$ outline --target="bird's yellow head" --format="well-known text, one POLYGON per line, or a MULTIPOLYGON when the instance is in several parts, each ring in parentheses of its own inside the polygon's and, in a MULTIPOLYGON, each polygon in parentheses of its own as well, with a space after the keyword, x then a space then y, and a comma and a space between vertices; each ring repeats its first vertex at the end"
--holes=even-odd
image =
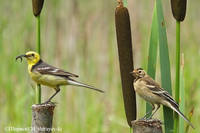
POLYGON ((37 53, 33 51, 31 51, 27 52, 27 53, 16 57, 16 60, 20 58, 22 62, 22 57, 25 57, 26 58, 29 65, 33 65, 37 63, 40 59, 40 55, 37 53))
POLYGON ((135 69, 131 72, 130 73, 136 78, 140 78, 145 77, 146 73, 142 68, 138 68, 136 69, 135 69))

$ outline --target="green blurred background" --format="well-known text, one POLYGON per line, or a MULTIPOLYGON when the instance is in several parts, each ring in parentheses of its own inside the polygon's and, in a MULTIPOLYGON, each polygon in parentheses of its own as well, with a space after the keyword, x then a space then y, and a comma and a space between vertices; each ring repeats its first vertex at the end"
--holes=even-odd
MULTIPOLYGON (((100 94, 84 88, 72 87, 70 86, 62 87, 61 91, 54 100, 58 104, 55 110, 53 127, 58 128, 62 128, 62 132, 69 133, 111 133, 129 132, 129 128, 127 124, 123 104, 119 68, 114 19, 115 9, 117 2, 114 0, 59 0, 49 1, 44 1, 44 5, 41 17, 41 46, 42 58, 48 63, 62 68, 70 72, 80 75, 79 80, 105 90, 106 94, 100 94)), ((16 56, 30 50, 35 50, 36 21, 32 12, 32 2, 25 0, 12 0, 10 1, 0 0, 0 10, 1 14, 0 19, 0 78, 0 132, 5 132, 6 127, 31 127, 31 106, 35 100, 35 84, 30 78, 27 72, 27 66, 25 61, 22 63, 14 61, 16 56)), ((185 58, 184 76, 185 80, 186 96, 186 117, 194 106, 194 113, 192 117, 192 123, 196 126, 196 131, 189 129, 191 133, 200 131, 199 123, 200 121, 200 100, 198 100, 200 93, 200 81, 198 77, 200 73, 200 42, 199 31, 200 19, 199 15, 200 11, 199 5, 200 1, 188 1, 186 20, 181 25, 181 50, 185 58)), ((131 19, 134 60, 135 67, 140 67, 147 68, 147 62, 151 23, 154 5, 154 1, 144 0, 128 0, 128 7, 131 19)), ((174 89, 175 69, 175 21, 172 16, 170 4, 169 0, 163 2, 169 46, 169 51, 171 63, 171 72, 174 89)), ((138 110, 138 117, 142 117, 145 112, 145 102, 137 96, 138 110)), ((43 86, 42 93, 42 101, 46 100, 49 96, 53 94, 55 90, 43 86)), ((154 116, 163 120, 162 113, 162 109, 154 116)), ((160 75, 158 66, 156 80, 160 82, 160 75)))

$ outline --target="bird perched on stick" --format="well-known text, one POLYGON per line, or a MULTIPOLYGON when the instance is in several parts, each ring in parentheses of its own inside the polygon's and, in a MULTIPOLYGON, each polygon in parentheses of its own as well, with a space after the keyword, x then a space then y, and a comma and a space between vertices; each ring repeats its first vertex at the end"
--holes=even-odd
POLYGON ((45 102, 43 103, 47 103, 50 102, 53 97, 60 91, 60 86, 65 85, 70 85, 83 87, 95 90, 103 93, 104 91, 91 86, 77 81, 71 78, 77 78, 78 76, 78 75, 67 72, 63 70, 50 65, 42 61, 39 54, 33 51, 26 52, 28 53, 16 57, 16 60, 20 58, 22 62, 22 57, 25 57, 27 60, 28 66, 28 70, 29 74, 34 81, 38 84, 44 85, 50 87, 50 88, 54 88, 56 92, 45 102))
POLYGON ((161 88, 159 84, 155 81, 147 74, 146 73, 142 68, 139 68, 134 70, 130 73, 135 77, 134 84, 134 88, 135 90, 139 95, 141 97, 151 104, 152 106, 152 110, 146 114, 143 118, 147 118, 146 117, 149 113, 155 109, 155 105, 156 103, 157 107, 155 111, 151 114, 149 118, 153 118, 152 117, 157 111, 160 107, 160 104, 164 105, 170 108, 180 115, 193 129, 194 127, 190 121, 185 117, 183 113, 180 112, 179 107, 179 106, 175 101, 170 95, 169 93, 162 88, 161 88))

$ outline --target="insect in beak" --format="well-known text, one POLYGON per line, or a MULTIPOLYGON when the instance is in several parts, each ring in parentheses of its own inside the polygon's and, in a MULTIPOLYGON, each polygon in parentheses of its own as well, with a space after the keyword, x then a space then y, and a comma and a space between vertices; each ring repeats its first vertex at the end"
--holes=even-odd
POLYGON ((27 55, 20 55, 16 57, 16 62, 19 58, 21 61, 22 63, 22 58, 25 57, 27 57, 27 55))

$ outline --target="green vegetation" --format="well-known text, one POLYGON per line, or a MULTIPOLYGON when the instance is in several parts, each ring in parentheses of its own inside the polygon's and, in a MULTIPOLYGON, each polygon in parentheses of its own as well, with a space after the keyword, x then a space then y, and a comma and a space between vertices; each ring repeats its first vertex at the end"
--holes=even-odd
MULTIPOLYGON (((179 93, 180 99, 179 97, 180 101, 179 99, 180 103, 179 101, 180 104, 179 104, 181 112, 184 114, 185 114, 185 92, 184 77, 184 54, 182 54, 181 62, 180 67, 180 89, 179 93)), ((184 124, 184 120, 180 118, 179 121, 179 133, 187 132, 185 130, 184 124)))
MULTIPOLYGON (((70 1, 61 0, 57 1, 45 1, 41 19, 41 45, 42 56, 48 63, 62 68, 73 73, 80 75, 79 80, 107 91, 104 95, 82 88, 68 86, 66 87, 61 87, 61 92, 55 97, 54 101, 58 103, 55 112, 54 123, 53 127, 58 128, 62 128, 63 133, 65 131, 73 133, 112 133, 129 132, 129 128, 126 120, 122 98, 117 50, 114 17, 114 12, 116 5, 116 1, 112 1, 104 0, 100 1, 96 0, 76 0, 70 1)), ((22 63, 14 61, 16 56, 30 50, 34 50, 36 41, 35 20, 32 11, 32 5, 31 1, 22 0, 21 2, 17 1, 11 2, 0 0, 0 11, 2 14, 0 17, 0 55, 1 59, 0 72, 0 119, 0 132, 5 132, 5 127, 11 126, 14 127, 30 127, 31 123, 31 105, 35 103, 35 83, 32 82, 27 72, 27 68, 25 59, 22 63)), ((200 1, 189 1, 187 12, 187 16, 181 26, 181 51, 185 56, 184 73, 183 71, 185 94, 185 105, 184 114, 189 117, 189 113, 194 107, 194 112, 191 118, 196 130, 189 128, 189 133, 197 133, 200 131, 199 122, 200 112, 199 114, 200 99, 199 101, 200 90, 199 69, 200 63, 199 59, 200 55, 200 41, 198 28, 200 21, 198 17, 200 1)), ((151 23, 153 11, 154 1, 129 0, 128 5, 131 21, 133 41, 134 59, 134 63, 136 67, 142 67, 147 66, 149 41, 151 30, 151 23)), ((173 98, 175 91, 175 43, 175 25, 171 12, 169 1, 162 1, 168 40, 168 45, 171 73, 173 98)), ((138 108, 138 118, 142 117, 145 113, 145 102, 137 96, 138 108)), ((46 100, 55 90, 42 86, 42 101, 46 100)), ((155 79, 161 83, 160 64, 158 62, 155 79)), ((162 114, 162 109, 154 117, 164 120, 162 114)))
MULTIPOLYGON (((158 21, 158 27, 159 47, 160 63, 161 77, 161 81, 162 85, 161 86, 172 95, 171 80, 170 60, 169 57, 168 44, 166 30, 165 22, 163 12, 162 5, 162 1, 160 0, 156 0, 157 17, 158 21)), ((164 106, 163 108, 164 112, 164 115, 165 131, 168 133, 172 132, 173 126, 173 111, 170 109, 164 106)))
MULTIPOLYGON (((150 75, 154 80, 156 75, 156 71, 157 55, 158 39, 158 32, 157 17, 157 11, 155 7, 154 8, 152 22, 151 31, 150 40, 149 47, 148 64, 147 71, 148 75, 150 75)), ((151 104, 150 106, 148 102, 146 105, 146 113, 147 113, 152 109, 151 104)), ((156 2, 155 5, 156 7, 156 2)), ((150 114, 149 115, 150 117, 150 114)))
MULTIPOLYGON (((152 24, 151 31, 150 42, 149 47, 148 66, 148 74, 154 78, 155 79, 156 66, 157 54, 157 45, 159 42, 159 47, 160 65, 161 75, 162 87, 166 89, 170 94, 172 94, 171 85, 171 81, 170 62, 169 57, 168 44, 166 31, 165 22, 163 14, 162 3, 160 0, 158 0, 155 2, 155 6, 154 8, 152 24)), ((164 107, 164 119, 165 131, 168 133, 173 131, 173 114, 171 109, 164 107)), ((147 104, 146 112, 148 112, 150 109, 149 105, 147 104)))
MULTIPOLYGON (((37 20, 36 25, 36 38, 37 36, 36 41, 37 39, 36 44, 37 48, 37 52, 41 55, 41 47, 40 43, 41 45, 40 41, 41 43, 40 34, 40 16, 39 14, 36 18, 36 22, 37 20)), ((36 104, 41 103, 41 85, 39 84, 38 83, 35 90, 37 91, 35 91, 36 99, 36 104)))
MULTIPOLYGON (((179 103, 179 99, 180 85, 180 22, 178 21, 176 21, 176 74, 175 89, 175 99, 177 103, 179 103)), ((178 125, 179 121, 179 118, 177 114, 175 114, 174 117, 174 127, 175 133, 178 133, 179 127, 179 123, 178 125)))

